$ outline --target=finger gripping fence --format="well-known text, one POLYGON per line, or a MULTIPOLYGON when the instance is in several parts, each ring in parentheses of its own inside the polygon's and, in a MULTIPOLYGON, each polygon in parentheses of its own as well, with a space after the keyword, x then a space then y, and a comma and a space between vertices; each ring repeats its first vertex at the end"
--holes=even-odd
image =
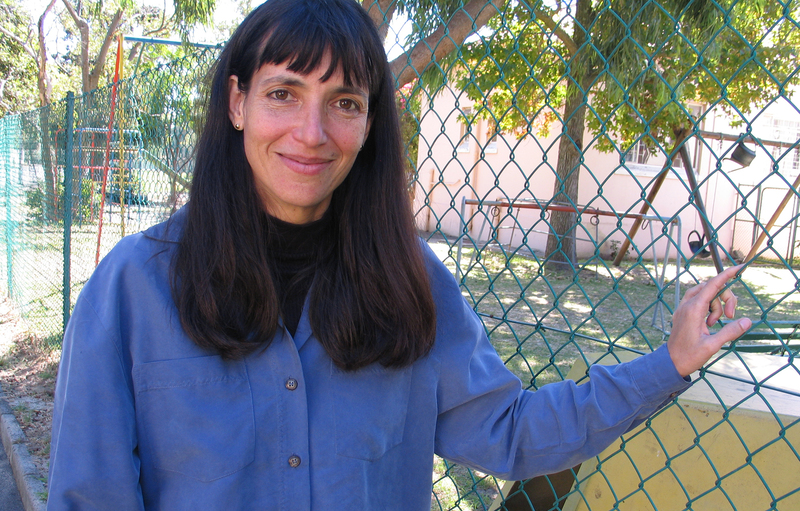
MULTIPOLYGON (((753 318, 753 329, 710 360, 687 392, 596 457, 566 471, 521 482, 506 481, 435 458, 431 509, 442 510, 800 510, 800 374, 796 360, 800 343, 798 244, 800 165, 800 5, 797 1, 723 0, 570 0, 561 2, 365 0, 365 8, 380 8, 389 58, 397 80, 397 103, 408 160, 409 190, 420 234, 452 271, 502 359, 530 390, 568 377, 583 382, 588 365, 619 363, 655 349, 669 337, 672 313, 686 289, 737 262, 747 266, 731 287, 739 299, 739 315, 753 318)), ((23 313, 31 330, 57 349, 70 309, 96 263, 122 237, 164 220, 187 200, 204 94, 201 84, 219 49, 205 47, 168 64, 144 66, 118 83, 32 111, 0 118, 0 160, 3 284, 23 313)))

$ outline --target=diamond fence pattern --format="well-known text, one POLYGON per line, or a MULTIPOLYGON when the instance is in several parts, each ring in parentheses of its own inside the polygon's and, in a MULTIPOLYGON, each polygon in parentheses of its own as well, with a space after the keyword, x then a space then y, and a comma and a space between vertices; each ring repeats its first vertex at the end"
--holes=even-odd
MULTIPOLYGON (((531 389, 566 378, 583 381, 588 365, 617 363, 656 349, 669 336, 671 313, 687 288, 737 261, 747 265, 733 287, 742 313, 755 320, 751 332, 712 359, 688 392, 597 457, 567 471, 520 482, 506 481, 436 458, 431 510, 800 510, 800 375, 796 361, 800 320, 797 266, 800 166, 800 55, 800 7, 796 1, 574 0, 559 2, 421 0, 411 1, 365 0, 366 9, 380 9, 397 84, 397 100, 408 157, 409 184, 419 232, 450 268, 506 365, 531 389)), ((4 284, 34 330, 57 346, 70 306, 98 260, 123 236, 163 220, 186 200, 201 109, 202 78, 219 50, 206 49, 102 89, 31 112, 0 119, 4 284)))
POLYGON ((4 118, 0 122, 2 145, 5 243, 3 243, 6 291, 19 305, 31 328, 57 346, 60 342, 64 322, 82 286, 90 276, 97 262, 123 235, 137 232, 166 218, 186 200, 192 169, 192 150, 196 138, 202 91, 198 88, 218 49, 206 49, 166 65, 161 65, 131 78, 76 98, 72 97, 38 110, 4 118))

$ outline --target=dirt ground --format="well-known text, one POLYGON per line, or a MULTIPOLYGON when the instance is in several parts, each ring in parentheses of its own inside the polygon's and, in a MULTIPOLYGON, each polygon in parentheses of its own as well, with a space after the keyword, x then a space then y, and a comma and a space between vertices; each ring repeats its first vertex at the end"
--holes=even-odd
POLYGON ((45 484, 49 466, 50 436, 55 382, 60 351, 50 349, 41 342, 27 334, 23 323, 13 303, 7 298, 0 301, 0 382, 6 398, 27 438, 27 446, 45 484))

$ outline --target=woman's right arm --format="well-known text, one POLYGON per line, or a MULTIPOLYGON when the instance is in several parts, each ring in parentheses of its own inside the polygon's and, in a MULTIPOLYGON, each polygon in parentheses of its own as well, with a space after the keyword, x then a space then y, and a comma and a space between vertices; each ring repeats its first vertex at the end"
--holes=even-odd
MULTIPOLYGON (((93 303, 103 303, 102 283, 99 290, 85 289, 77 303, 65 334, 54 403, 47 510, 51 511, 70 510, 144 510, 139 480, 140 463, 137 452, 136 424, 131 376, 120 345, 119 324, 102 317, 93 303)), ((114 310, 113 306, 102 309, 114 310)))

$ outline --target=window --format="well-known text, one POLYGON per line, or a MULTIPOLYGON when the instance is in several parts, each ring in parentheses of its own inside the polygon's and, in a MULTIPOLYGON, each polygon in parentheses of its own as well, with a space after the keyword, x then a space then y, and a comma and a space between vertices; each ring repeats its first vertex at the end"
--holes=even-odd
POLYGON ((494 130, 487 131, 487 142, 484 151, 486 153, 497 153, 498 149, 498 136, 499 132, 494 130))
POLYGON ((800 121, 775 118, 773 117, 768 120, 768 124, 772 129, 772 138, 779 141, 794 142, 800 137, 800 121))
POLYGON ((684 167, 682 159, 682 155, 680 153, 676 153, 674 157, 673 158, 673 168, 680 169, 684 167))
MULTIPOLYGON (((633 145, 623 156, 626 164, 624 169, 619 170, 624 173, 634 173, 638 175, 651 175, 660 171, 666 163, 668 155, 667 152, 671 144, 667 143, 665 147, 659 148, 655 154, 650 151, 644 141, 640 140, 633 145)), ((671 164, 672 168, 678 171, 683 171, 684 165, 680 153, 676 153, 673 157, 671 164)))
POLYGON ((782 142, 787 142, 785 146, 782 145, 773 147, 772 151, 773 162, 770 162, 770 169, 774 168, 777 163, 780 172, 788 174, 797 175, 800 170, 800 148, 788 149, 800 139, 800 121, 796 117, 792 118, 778 117, 771 115, 765 117, 763 126, 767 128, 765 132, 765 138, 770 138, 775 141, 782 142))
POLYGON ((650 153, 643 141, 639 140, 625 155, 625 161, 628 162, 640 164, 646 164, 650 156, 650 153))
POLYGON ((797 175, 800 171, 800 148, 788 149, 784 146, 775 146, 772 150, 772 156, 775 163, 771 163, 770 167, 773 168, 776 163, 780 172, 787 175, 797 175))
POLYGON ((472 125, 474 121, 472 117, 472 112, 471 108, 462 109, 462 115, 458 116, 459 130, 459 136, 457 140, 458 145, 457 148, 457 152, 469 152, 471 148, 472 134, 472 125))
POLYGON ((791 160, 791 170, 793 174, 797 174, 800 170, 800 148, 795 148, 791 160))

